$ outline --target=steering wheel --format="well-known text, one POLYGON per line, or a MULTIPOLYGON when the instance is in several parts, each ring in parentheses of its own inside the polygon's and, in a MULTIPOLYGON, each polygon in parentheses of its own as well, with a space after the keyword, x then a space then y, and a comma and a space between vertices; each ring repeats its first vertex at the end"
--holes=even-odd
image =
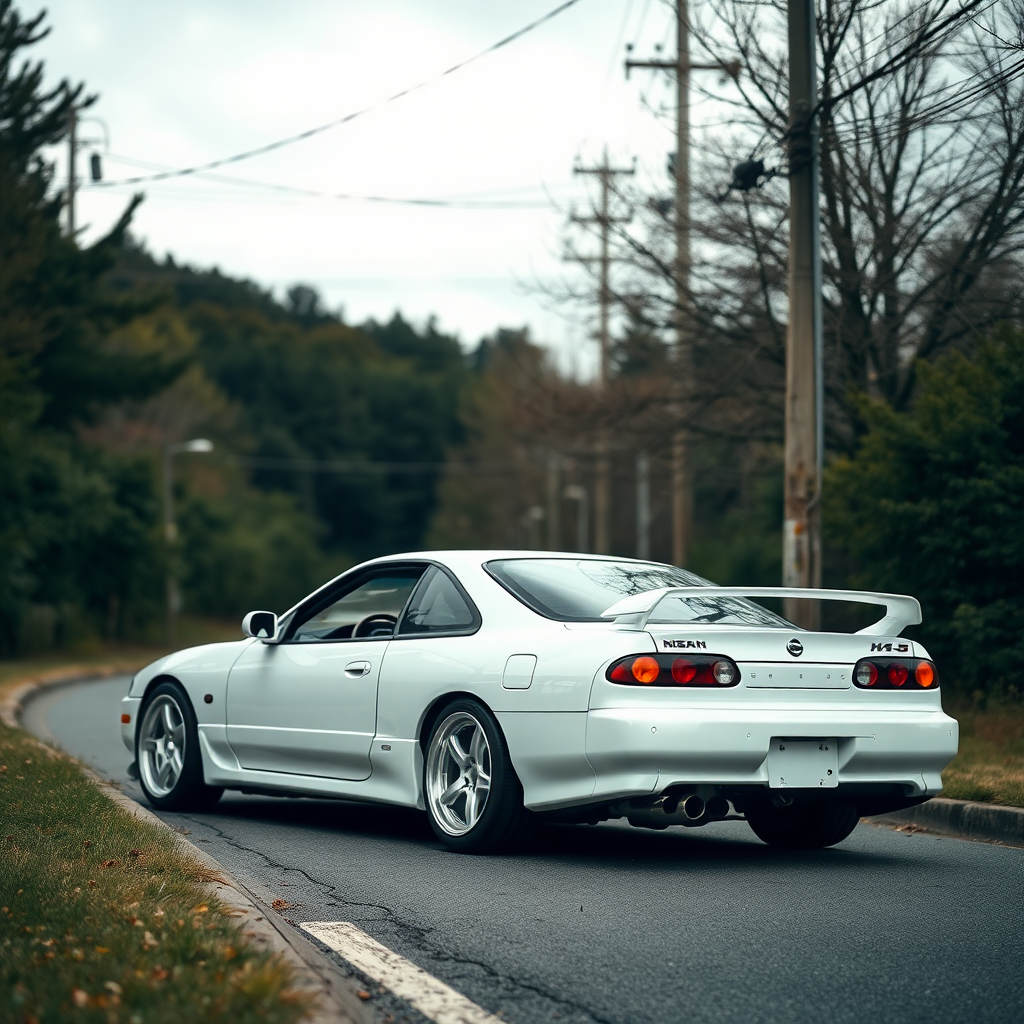
POLYGON ((373 613, 358 621, 354 626, 351 634, 353 638, 362 637, 389 636, 393 634, 397 624, 397 616, 385 613, 373 613))

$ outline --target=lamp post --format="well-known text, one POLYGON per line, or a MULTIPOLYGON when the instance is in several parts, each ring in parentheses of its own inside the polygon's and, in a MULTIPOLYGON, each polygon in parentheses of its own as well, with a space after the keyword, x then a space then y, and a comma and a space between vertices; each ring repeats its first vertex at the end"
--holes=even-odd
POLYGON ((213 450, 213 443, 204 437, 165 446, 163 464, 164 532, 168 556, 165 595, 165 624, 167 645, 173 646, 176 641, 176 620, 180 605, 180 593, 177 585, 175 547, 177 539, 177 530, 174 513, 173 462, 174 455, 185 452, 207 453, 213 450))

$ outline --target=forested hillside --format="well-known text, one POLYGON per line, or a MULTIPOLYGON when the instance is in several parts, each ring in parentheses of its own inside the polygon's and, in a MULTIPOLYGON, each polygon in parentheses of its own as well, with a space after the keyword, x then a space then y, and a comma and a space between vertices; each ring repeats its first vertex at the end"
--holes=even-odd
POLYGON ((457 341, 428 324, 419 329, 400 318, 354 327, 324 309, 314 290, 297 285, 282 301, 248 281, 155 259, 129 233, 137 196, 106 236, 86 248, 64 231, 61 196, 43 152, 66 135, 70 108, 91 105, 82 87, 64 81, 47 91, 41 64, 31 62, 31 47, 46 31, 42 16, 26 21, 10 3, 0 3, 0 497, 0 654, 69 645, 97 637, 156 637, 161 627, 167 576, 178 579, 185 613, 234 618, 254 605, 282 609, 332 573, 365 556, 419 545, 432 513, 437 472, 448 447, 459 440, 458 397, 470 374, 457 341), (167 446, 202 437, 213 442, 211 453, 178 453, 172 461, 177 539, 169 544, 163 524, 163 475, 167 446))

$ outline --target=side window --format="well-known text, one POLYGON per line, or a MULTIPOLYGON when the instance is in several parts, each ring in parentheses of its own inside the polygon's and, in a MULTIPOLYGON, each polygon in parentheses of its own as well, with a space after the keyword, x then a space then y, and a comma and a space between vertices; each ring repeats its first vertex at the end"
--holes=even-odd
POLYGON ((293 631, 289 642, 303 643, 353 639, 388 638, 394 634, 398 619, 422 573, 422 569, 412 568, 379 573, 362 579, 340 596, 334 595, 325 605, 312 609, 293 631))
POLYGON ((399 635, 428 635, 434 633, 448 633, 472 630, 479 625, 479 616, 446 573, 431 567, 413 596, 399 630, 399 635))

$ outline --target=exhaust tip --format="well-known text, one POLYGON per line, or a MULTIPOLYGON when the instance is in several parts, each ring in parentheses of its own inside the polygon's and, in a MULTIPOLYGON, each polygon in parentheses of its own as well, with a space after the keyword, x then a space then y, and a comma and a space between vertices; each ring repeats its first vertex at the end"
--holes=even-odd
POLYGON ((729 813, 729 803, 727 798, 717 795, 710 798, 706 804, 706 813, 709 818, 719 819, 727 817, 729 813))
POLYGON ((698 820, 704 816, 706 811, 705 801, 701 797, 696 794, 691 794, 680 801, 679 807, 686 818, 692 821, 698 820))

